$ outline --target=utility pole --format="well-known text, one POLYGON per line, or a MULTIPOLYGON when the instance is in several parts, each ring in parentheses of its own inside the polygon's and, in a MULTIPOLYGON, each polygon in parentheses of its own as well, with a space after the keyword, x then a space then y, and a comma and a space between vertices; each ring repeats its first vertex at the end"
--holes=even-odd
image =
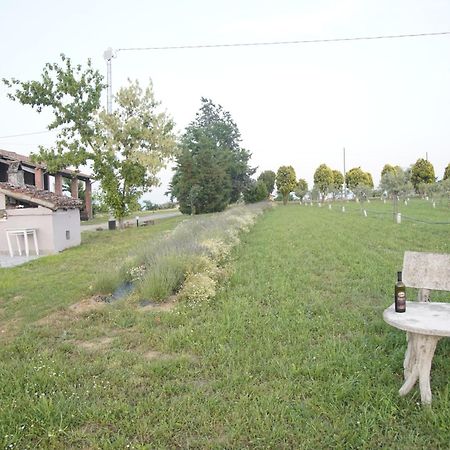
POLYGON ((345 200, 347 198, 346 185, 346 161, 345 146, 343 149, 343 160, 344 178, 344 184, 343 186, 344 196, 345 200))
POLYGON ((113 50, 110 46, 104 53, 103 56, 107 64, 107 113, 110 114, 112 113, 112 59, 115 55, 113 50))

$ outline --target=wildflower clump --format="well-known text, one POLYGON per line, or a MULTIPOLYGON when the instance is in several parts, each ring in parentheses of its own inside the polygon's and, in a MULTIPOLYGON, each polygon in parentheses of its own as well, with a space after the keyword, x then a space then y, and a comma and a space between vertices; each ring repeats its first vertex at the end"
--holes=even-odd
POLYGON ((191 303, 198 303, 205 302, 209 300, 215 296, 216 292, 216 288, 217 282, 205 273, 196 273, 189 276, 186 280, 183 286, 179 296, 181 299, 189 301, 191 303))
POLYGON ((127 281, 133 283, 142 279, 144 276, 146 272, 146 266, 142 264, 141 265, 135 266, 128 269, 127 274, 127 281))
POLYGON ((208 239, 204 241, 203 240, 202 245, 204 246, 208 256, 214 261, 218 263, 224 262, 227 258, 231 252, 232 246, 223 241, 216 239, 208 239))

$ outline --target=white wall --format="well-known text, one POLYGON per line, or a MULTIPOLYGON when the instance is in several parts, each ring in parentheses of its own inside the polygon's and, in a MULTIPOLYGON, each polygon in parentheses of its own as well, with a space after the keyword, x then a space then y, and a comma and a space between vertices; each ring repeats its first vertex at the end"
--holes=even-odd
POLYGON ((80 216, 79 209, 71 209, 66 211, 62 210, 56 211, 53 215, 53 238, 55 251, 58 252, 67 248, 80 245, 81 239, 80 216), (70 237, 67 239, 67 231, 70 237))
MULTIPOLYGON (((0 254, 9 254, 8 249, 6 235, 6 229, 12 229, 35 228, 37 231, 38 247, 41 254, 50 254, 55 253, 69 247, 79 245, 81 241, 81 234, 79 213, 79 209, 63 210, 59 210, 55 212, 47 208, 41 207, 35 208, 7 209, 7 220, 0 220, 0 254), (70 231, 70 239, 66 239, 66 231, 70 231)), ((34 245, 32 236, 28 236, 30 254, 34 254, 34 245)), ((17 251, 17 246, 14 237, 12 241, 13 250, 17 251)), ((23 239, 21 238, 22 251, 23 249, 23 239)))

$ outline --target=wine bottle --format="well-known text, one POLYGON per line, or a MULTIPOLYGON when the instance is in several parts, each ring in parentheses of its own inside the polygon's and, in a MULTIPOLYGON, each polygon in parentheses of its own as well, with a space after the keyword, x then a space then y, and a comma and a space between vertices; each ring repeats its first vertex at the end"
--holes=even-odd
POLYGON ((403 282, 402 281, 402 272, 400 271, 401 272, 397 272, 397 282, 395 285, 395 311, 399 313, 402 313, 406 311, 406 288, 403 282))

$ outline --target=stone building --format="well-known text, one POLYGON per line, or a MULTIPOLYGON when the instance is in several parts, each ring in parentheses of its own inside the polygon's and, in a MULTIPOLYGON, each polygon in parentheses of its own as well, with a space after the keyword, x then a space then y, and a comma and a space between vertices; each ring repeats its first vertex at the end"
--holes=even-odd
POLYGON ((0 182, 0 254, 18 255, 25 251, 30 254, 49 254, 56 253, 70 247, 79 245, 81 241, 80 218, 79 209, 83 203, 78 199, 56 194, 50 191, 35 189, 37 187, 0 182))
POLYGON ((66 248, 79 245, 81 241, 80 213, 87 219, 92 217, 91 183, 90 176, 69 170, 62 170, 56 173, 50 173, 45 165, 33 163, 29 157, 0 149, 0 254, 20 255, 24 249, 27 257, 30 254, 49 254, 58 252, 66 248), (85 188, 85 202, 78 199, 78 182, 83 181, 85 188), (63 195, 63 178, 70 180, 71 196, 63 195), (54 186, 54 192, 50 191, 50 186, 54 186))
POLYGON ((83 181, 85 189, 85 200, 80 210, 81 218, 86 219, 92 218, 92 196, 91 179, 89 175, 66 169, 60 171, 56 173, 50 173, 47 169, 45 165, 35 163, 27 156, 0 149, 0 182, 18 185, 34 186, 38 190, 50 191, 50 184, 54 184, 54 194, 63 196, 63 178, 70 180, 71 190, 71 196, 78 199, 78 182, 83 181), (53 177, 53 183, 50 182, 53 177))

